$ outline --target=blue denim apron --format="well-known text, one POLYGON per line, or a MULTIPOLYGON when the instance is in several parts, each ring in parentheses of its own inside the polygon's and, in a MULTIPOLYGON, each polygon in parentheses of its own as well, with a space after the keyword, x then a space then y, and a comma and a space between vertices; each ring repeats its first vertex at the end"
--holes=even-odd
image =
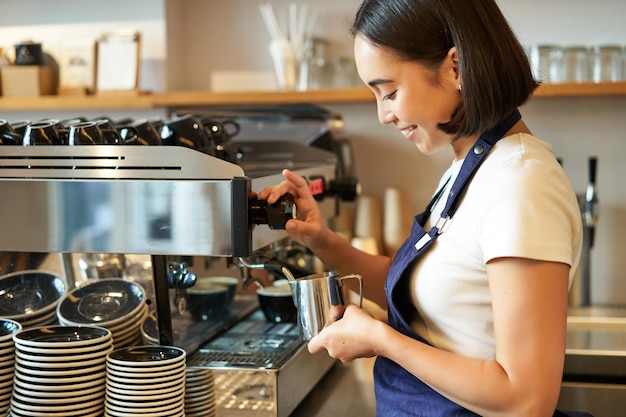
MULTIPOLYGON (((521 119, 520 113, 516 111, 494 129, 481 135, 464 160, 459 173, 451 188, 444 208, 439 219, 429 231, 424 230, 423 226, 430 215, 431 209, 443 192, 444 186, 436 193, 424 212, 415 216, 410 236, 396 253, 385 283, 385 291, 388 303, 388 324, 401 333, 424 343, 430 344, 412 329, 405 319, 414 308, 406 294, 406 281, 411 273, 411 267, 419 256, 427 250, 444 228, 447 221, 451 219, 469 182, 496 142, 521 119)), ((377 357, 374 370, 377 417, 436 417, 478 416, 474 412, 470 411, 441 395, 393 361, 383 357, 377 357)), ((560 414, 554 415, 577 415, 575 414, 560 414)))

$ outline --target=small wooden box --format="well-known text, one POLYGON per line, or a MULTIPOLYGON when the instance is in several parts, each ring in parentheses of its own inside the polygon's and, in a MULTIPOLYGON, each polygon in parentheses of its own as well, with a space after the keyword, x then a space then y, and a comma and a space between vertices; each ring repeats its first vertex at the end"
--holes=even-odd
POLYGON ((52 95, 57 93, 58 82, 56 68, 49 66, 23 65, 10 65, 2 67, 0 75, 2 86, 2 94, 6 97, 34 97, 44 95, 52 95))

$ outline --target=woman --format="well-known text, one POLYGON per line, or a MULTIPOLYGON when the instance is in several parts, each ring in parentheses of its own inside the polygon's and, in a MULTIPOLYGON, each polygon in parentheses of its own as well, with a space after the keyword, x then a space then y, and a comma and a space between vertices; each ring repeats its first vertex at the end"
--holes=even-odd
POLYGON ((392 126, 427 155, 451 145, 455 157, 426 211, 416 216, 412 233, 393 259, 365 254, 326 227, 305 180, 289 171, 284 172, 285 182, 262 191, 259 196, 271 203, 286 192, 295 195, 299 218, 286 224, 289 235, 309 248, 331 269, 343 274, 358 273, 363 276, 365 296, 388 304, 389 323, 378 321, 359 307, 350 304, 341 319, 329 325, 307 345, 312 354, 326 349, 330 355, 343 361, 377 356, 374 374, 378 416, 551 416, 555 411, 563 369, 569 284, 579 261, 581 246, 581 217, 575 195, 549 144, 533 137, 517 111, 537 87, 524 52, 494 0, 365 0, 358 10, 353 26, 355 59, 360 77, 376 96, 379 122, 392 126), (384 285, 386 300, 379 300, 384 285))

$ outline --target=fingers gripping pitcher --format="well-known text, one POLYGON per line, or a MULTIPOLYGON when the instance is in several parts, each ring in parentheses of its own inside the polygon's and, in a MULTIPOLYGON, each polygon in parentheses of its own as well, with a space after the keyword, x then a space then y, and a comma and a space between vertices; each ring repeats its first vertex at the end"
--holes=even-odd
POLYGON ((360 275, 353 274, 340 277, 335 271, 305 276, 297 279, 289 280, 295 305, 298 311, 297 318, 300 334, 303 340, 308 341, 321 332, 324 327, 342 317, 346 307, 348 299, 343 282, 349 279, 356 279, 359 283, 359 306, 362 306, 362 280, 360 275))

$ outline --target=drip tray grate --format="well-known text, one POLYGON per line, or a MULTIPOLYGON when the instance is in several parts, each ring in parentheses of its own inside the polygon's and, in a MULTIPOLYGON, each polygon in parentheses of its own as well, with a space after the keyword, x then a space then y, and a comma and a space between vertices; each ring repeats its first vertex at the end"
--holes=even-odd
POLYGON ((188 366, 216 368, 241 368, 278 369, 282 367, 305 342, 298 336, 298 327, 293 323, 269 323, 265 321, 257 320, 244 320, 199 348, 197 352, 193 353, 188 359, 188 366))

